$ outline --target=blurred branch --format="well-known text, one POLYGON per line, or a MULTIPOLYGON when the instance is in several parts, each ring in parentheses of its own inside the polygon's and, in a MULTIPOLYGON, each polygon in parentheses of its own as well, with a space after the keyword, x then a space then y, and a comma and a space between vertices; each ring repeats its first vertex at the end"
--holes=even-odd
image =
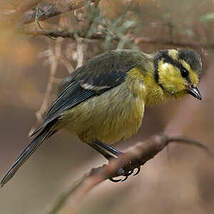
POLYGON ((147 140, 139 143, 132 147, 128 152, 124 153, 117 158, 112 160, 107 164, 100 167, 95 168, 91 169, 89 173, 81 178, 80 181, 60 197, 54 205, 53 209, 48 214, 56 214, 60 211, 65 214, 68 213, 70 214, 75 212, 82 199, 86 196, 88 192, 89 192, 99 184, 107 179, 119 176, 123 176, 124 168, 126 171, 131 171, 145 164, 149 160, 151 159, 166 147, 169 143, 173 143, 173 142, 186 144, 195 146, 205 151, 214 158, 213 152, 212 154, 207 147, 199 142, 194 140, 183 137, 171 137, 167 135, 156 135, 151 137, 147 140), (72 204, 68 205, 68 207, 63 208, 66 203, 71 196, 72 204))
MULTIPOLYGON (((100 33, 95 34, 91 35, 88 35, 88 36, 84 33, 83 32, 79 33, 71 31, 64 31, 56 30, 52 31, 34 30, 25 30, 22 32, 28 35, 39 36, 46 36, 50 37, 50 36, 55 38, 59 37, 66 38, 75 39, 76 35, 77 36, 80 38, 92 39, 96 39, 100 40, 100 39, 104 40, 105 39, 105 35, 100 33)), ((115 39, 117 39, 116 37, 115 39)))
POLYGON ((56 79, 55 78, 59 62, 61 55, 62 38, 58 38, 54 44, 54 47, 50 47, 50 55, 47 57, 49 57, 50 71, 49 77, 45 93, 40 109, 36 112, 36 117, 37 121, 36 123, 31 129, 29 133, 29 136, 39 121, 40 122, 41 122, 43 118, 43 116, 47 110, 48 106, 49 106, 49 102, 53 86, 56 81, 56 79))
POLYGON ((77 64, 76 68, 81 67, 83 65, 84 57, 84 46, 83 48, 84 45, 82 39, 79 39, 78 37, 77 42, 77 64))
POLYGON ((61 49, 62 39, 59 38, 56 42, 53 50, 51 56, 49 56, 50 66, 50 72, 49 79, 47 85, 46 91, 44 97, 43 102, 40 108, 36 113, 37 120, 41 122, 42 121, 42 117, 46 110, 47 110, 49 103, 49 101, 53 85, 55 81, 55 77, 57 70, 59 59, 61 55, 61 49))
MULTIPOLYGON (((38 20, 45 20, 50 18, 61 14, 72 10, 78 9, 84 6, 88 1, 89 0, 59 0, 61 1, 47 2, 45 4, 41 4, 38 8, 39 8, 39 15, 38 13, 37 15, 38 11, 34 8, 28 11, 26 11, 22 17, 22 19, 20 22, 20 24, 27 24, 32 22, 35 20, 36 16, 38 16, 38 20)), ((98 4, 100 0, 92 0, 89 2, 93 2, 94 4, 98 4)))
MULTIPOLYGON (((91 35, 88 35, 82 32, 79 33, 70 31, 58 30, 51 31, 33 30, 24 30, 23 32, 28 35, 39 36, 46 36, 55 38, 59 37, 66 38, 75 39, 75 36, 78 35, 78 37, 87 39, 104 40, 105 40, 106 36, 105 34, 101 33, 95 33, 91 35)), ((178 41, 159 39, 154 39, 146 37, 138 37, 138 38, 131 39, 135 42, 134 43, 138 45, 143 43, 147 44, 158 45, 167 45, 181 47, 204 48, 207 49, 214 49, 214 43, 207 43, 193 42, 187 41, 189 42, 178 41)), ((116 41, 120 41, 118 40, 121 39, 116 36, 112 37, 112 40, 116 41)))

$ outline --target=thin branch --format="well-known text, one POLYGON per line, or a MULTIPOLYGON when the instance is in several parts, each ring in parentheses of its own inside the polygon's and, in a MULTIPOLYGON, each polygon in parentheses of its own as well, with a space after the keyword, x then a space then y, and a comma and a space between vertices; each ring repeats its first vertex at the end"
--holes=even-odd
MULTIPOLYGON (((57 30, 52 31, 34 30, 23 30, 25 31, 20 31, 28 35, 37 36, 41 36, 56 37, 54 38, 60 37, 65 38, 76 39, 76 35, 77 36, 80 38, 92 39, 96 39, 100 40, 100 39, 104 40, 105 39, 105 35, 100 33, 97 33, 89 36, 85 36, 87 35, 83 33, 79 33, 70 31, 66 31, 62 30, 63 31, 57 30)), ((117 38, 114 39, 117 40, 117 38)))
POLYGON ((55 78, 59 62, 61 54, 61 50, 62 40, 61 38, 58 38, 56 41, 49 57, 50 68, 50 72, 48 81, 44 97, 40 108, 36 113, 36 120, 37 118, 36 124, 32 127, 29 133, 29 136, 35 127, 34 126, 38 124, 37 123, 42 121, 43 117, 43 116, 47 110, 49 103, 50 98, 53 86, 55 82, 55 78))
MULTIPOLYGON (((140 37, 133 39, 134 43, 138 45, 141 44, 164 45, 169 46, 184 47, 201 48, 210 49, 214 49, 214 43, 203 43, 190 41, 186 42, 182 41, 176 41, 160 39, 154 39, 146 37, 140 37)), ((77 32, 66 31, 62 30, 62 31, 57 30, 51 31, 31 30, 25 30, 22 32, 28 35, 39 36, 45 36, 57 38, 58 37, 66 38, 75 39, 75 35, 77 35, 77 32)), ((86 39, 100 40, 104 40, 106 37, 106 35, 101 33, 98 33, 90 35, 89 36, 83 33, 78 33, 78 37, 86 39)), ((115 36, 115 37, 112 38, 112 40, 117 41, 119 41, 119 38, 115 36)))
POLYGON ((81 67, 83 65, 84 57, 84 45, 82 39, 77 38, 77 64, 76 68, 81 67))
MULTIPOLYGON (((41 12, 38 19, 39 21, 48 19, 50 18, 61 14, 72 10, 78 9, 84 6, 88 1, 89 0, 59 0, 61 1, 49 2, 48 3, 46 2, 45 4, 41 5, 39 9, 41 12)), ((34 21, 36 16, 36 11, 37 10, 33 9, 26 12, 25 12, 20 23, 21 24, 26 24, 30 23, 34 21)), ((91 2, 93 2, 96 4, 98 4, 99 0, 91 0, 91 2)))
POLYGON ((156 135, 158 136, 153 136, 144 142, 139 143, 134 146, 127 152, 119 156, 119 158, 111 160, 109 163, 100 167, 91 169, 87 175, 83 176, 78 183, 71 188, 59 198, 57 202, 55 203, 53 209, 47 214, 56 214, 62 210, 64 214, 68 213, 71 214, 76 211, 80 202, 87 194, 89 192, 95 187, 99 184, 107 179, 114 177, 123 175, 123 170, 120 169, 125 169, 129 171, 133 170, 138 167, 145 164, 147 161, 151 159, 166 147, 170 143, 181 143, 195 146, 207 152, 210 156, 214 157, 214 154, 210 152, 208 148, 204 145, 194 140, 183 137, 170 137, 166 135, 156 135), (72 203, 67 207, 63 208, 70 197, 72 197, 72 203))
POLYGON ((56 73, 58 65, 58 60, 60 55, 59 52, 56 56, 56 54, 59 50, 61 53, 61 42, 59 39, 56 43, 54 52, 51 57, 50 60, 50 72, 49 79, 47 84, 46 91, 44 97, 43 102, 39 110, 39 111, 36 112, 36 116, 38 121, 41 121, 43 115, 47 109, 49 102, 50 96, 52 89, 56 73))

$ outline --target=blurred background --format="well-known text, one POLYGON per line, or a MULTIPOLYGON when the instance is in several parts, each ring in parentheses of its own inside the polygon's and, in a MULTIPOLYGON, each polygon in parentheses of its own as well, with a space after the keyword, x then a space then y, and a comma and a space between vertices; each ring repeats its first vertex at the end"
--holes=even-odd
MULTIPOLYGON (((1 0, 0 5, 0 138, 0 176, 2 177, 12 163, 30 140, 28 134, 35 126, 39 124, 48 106, 57 95, 57 87, 62 79, 90 58, 109 49, 124 48, 137 48, 149 53, 161 49, 186 47, 195 49, 201 54, 203 61, 203 73, 199 87, 204 98, 201 102, 189 96, 181 100, 151 108, 146 109, 145 117, 141 128, 137 135, 127 141, 118 143, 117 147, 125 151, 128 147, 153 135, 164 131, 170 134, 181 134, 198 140, 214 151, 213 113, 214 103, 213 95, 214 87, 214 64, 213 60, 214 50, 214 0, 129 0, 72 1, 6 0, 1 0), (53 4, 61 14, 41 21, 41 17, 53 9, 53 4), (69 32, 69 39, 56 36, 63 35, 63 32, 69 32), (37 18, 26 21, 31 13, 35 13, 37 18), (69 7, 74 2, 74 11, 69 7)), ((89 193, 81 203, 77 214, 101 213, 105 214, 116 213, 186 214, 214 213, 214 160, 198 149, 187 145, 172 144, 145 165, 138 176, 129 178, 126 182, 117 184, 106 181, 89 193)), ((78 179, 92 168, 102 164, 106 161, 87 145, 80 142, 78 138, 63 130, 52 137, 28 160, 11 181, 0 190, 0 214, 47 214, 60 194, 70 188, 74 181, 78 179)))

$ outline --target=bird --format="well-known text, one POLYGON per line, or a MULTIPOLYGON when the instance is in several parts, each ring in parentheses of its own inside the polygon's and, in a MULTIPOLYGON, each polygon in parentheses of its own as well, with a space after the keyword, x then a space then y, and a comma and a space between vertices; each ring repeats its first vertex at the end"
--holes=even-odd
MULTIPOLYGON (((114 148, 112 144, 136 134, 141 125, 144 114, 145 107, 160 104, 172 98, 181 98, 188 94, 200 100, 202 99, 198 87, 202 70, 202 63, 200 55, 194 50, 190 49, 172 49, 160 50, 154 53, 145 53, 139 50, 125 49, 119 50, 109 50, 88 60, 85 64, 75 70, 70 76, 63 80, 59 88, 59 94, 55 101, 51 104, 40 126, 31 134, 32 140, 26 147, 4 176, 0 183, 1 187, 5 185, 15 174, 23 164, 40 146, 44 141, 61 129, 66 129, 73 134, 77 135, 82 142, 86 143, 101 154, 108 160, 118 157, 121 153, 118 149, 114 148)), ((128 177, 129 172, 125 172, 124 176, 128 177)))

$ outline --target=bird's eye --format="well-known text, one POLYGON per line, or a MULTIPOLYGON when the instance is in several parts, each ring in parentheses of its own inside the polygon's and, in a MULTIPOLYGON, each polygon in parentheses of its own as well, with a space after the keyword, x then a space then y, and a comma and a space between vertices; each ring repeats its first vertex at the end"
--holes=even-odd
POLYGON ((187 70, 183 68, 182 67, 181 72, 182 77, 186 78, 188 75, 189 74, 187 70))

